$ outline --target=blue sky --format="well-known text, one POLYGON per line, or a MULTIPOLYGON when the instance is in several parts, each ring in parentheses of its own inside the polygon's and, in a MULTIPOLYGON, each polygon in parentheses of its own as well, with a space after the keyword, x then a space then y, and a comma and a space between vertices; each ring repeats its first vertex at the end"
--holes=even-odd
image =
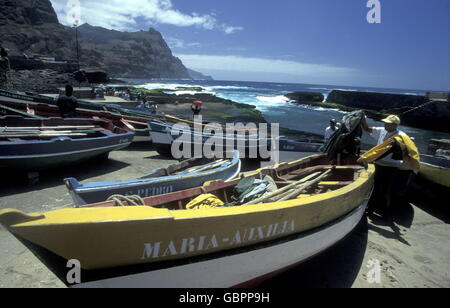
MULTIPOLYGON (((150 26, 161 32, 174 53, 188 67, 222 80, 268 81, 279 82, 307 83, 429 90, 450 90, 450 0, 379 0, 381 7, 381 24, 368 24, 366 17, 370 10, 367 6, 368 0, 227 0, 111 0, 107 2, 80 0, 81 7, 80 14, 82 22, 123 31, 147 30, 150 26)), ((66 24, 67 2, 74 2, 78 0, 52 0, 61 22, 66 24)))

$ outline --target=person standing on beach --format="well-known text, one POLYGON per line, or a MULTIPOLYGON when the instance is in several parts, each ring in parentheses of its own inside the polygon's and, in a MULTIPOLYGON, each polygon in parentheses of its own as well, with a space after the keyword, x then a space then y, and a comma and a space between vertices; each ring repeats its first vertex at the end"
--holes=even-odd
POLYGON ((362 124, 364 130, 370 133, 371 137, 377 140, 377 146, 370 150, 359 159, 358 162, 366 166, 370 161, 375 161, 375 185, 373 194, 369 204, 368 214, 372 214, 377 206, 383 208, 382 215, 384 219, 390 219, 391 206, 395 203, 402 202, 406 196, 406 192, 412 179, 413 173, 418 171, 419 165, 419 154, 417 148, 411 138, 404 132, 398 129, 401 122, 400 117, 391 115, 381 121, 385 122, 385 127, 369 127, 365 119, 362 124))
POLYGON ((10 75, 9 77, 10 69, 10 63, 7 52, 4 48, 0 46, 0 88, 7 90, 11 89, 10 88, 9 84, 10 82, 10 75))
POLYGON ((193 113, 194 117, 200 115, 202 108, 202 102, 200 101, 194 101, 194 102, 191 107, 191 109, 193 113))
POLYGON ((76 115, 76 109, 78 105, 77 99, 73 96, 73 87, 70 85, 66 85, 65 91, 65 95, 61 95, 58 99, 57 101, 57 105, 60 111, 61 116, 64 118, 68 118, 75 117, 76 115))

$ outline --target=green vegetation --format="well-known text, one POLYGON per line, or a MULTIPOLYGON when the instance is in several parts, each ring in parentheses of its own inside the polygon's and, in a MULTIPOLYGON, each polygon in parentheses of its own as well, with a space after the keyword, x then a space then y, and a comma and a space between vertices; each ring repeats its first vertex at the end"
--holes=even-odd
POLYGON ((139 94, 140 93, 144 95, 148 94, 149 95, 162 95, 166 94, 164 92, 170 90, 164 89, 153 89, 151 90, 143 88, 132 88, 131 91, 131 93, 135 94, 139 94))
MULTIPOLYGON (((176 87, 176 91, 190 91, 203 92, 205 89, 201 87, 176 87)), ((173 91, 172 89, 171 91, 173 91)))

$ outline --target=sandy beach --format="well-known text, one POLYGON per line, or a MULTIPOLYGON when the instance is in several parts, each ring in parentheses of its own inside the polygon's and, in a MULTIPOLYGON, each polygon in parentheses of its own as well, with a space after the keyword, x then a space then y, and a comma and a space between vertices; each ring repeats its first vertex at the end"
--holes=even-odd
MULTIPOLYGON (((377 288, 423 287, 427 288, 450 287, 450 262, 449 215, 438 208, 417 200, 408 206, 395 211, 393 224, 387 224, 379 219, 364 218, 358 227, 345 239, 335 246, 318 256, 265 282, 261 287, 273 288, 328 287, 377 288), (380 266, 379 281, 373 282, 373 267, 369 268, 369 261, 373 261, 380 266)), ((145 145, 134 144, 130 148, 111 153, 109 160, 99 162, 95 164, 88 163, 42 174, 39 183, 30 186, 17 178, 2 184, 0 192, 0 208, 15 208, 27 212, 40 212, 63 208, 71 204, 71 199, 61 179, 72 175, 82 181, 91 181, 129 179, 139 176, 153 169, 166 165, 172 161, 158 155, 152 148, 145 145)), ((16 287, 49 288, 61 288, 66 286, 52 273, 27 249, 3 228, 0 227, 0 288, 16 287)), ((245 171, 254 169, 259 166, 254 163, 245 166, 245 171)))

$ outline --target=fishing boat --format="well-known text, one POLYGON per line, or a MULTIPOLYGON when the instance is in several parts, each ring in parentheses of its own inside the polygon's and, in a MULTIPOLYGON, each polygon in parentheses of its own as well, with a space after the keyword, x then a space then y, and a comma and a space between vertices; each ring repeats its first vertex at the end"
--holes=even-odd
POLYGON ((184 142, 188 141, 190 145, 190 152, 194 153, 196 148, 201 148, 206 151, 210 148, 203 147, 210 144, 212 153, 217 153, 217 144, 223 150, 239 149, 242 158, 251 158, 270 159, 271 151, 304 152, 310 154, 319 152, 323 144, 317 141, 305 140, 300 140, 296 141, 281 137, 277 139, 258 135, 258 131, 245 131, 245 129, 239 130, 233 135, 229 134, 215 134, 203 132, 198 132, 191 127, 187 127, 187 129, 179 129, 172 124, 168 123, 154 122, 150 121, 149 124, 151 137, 156 150, 160 155, 167 156, 173 156, 172 150, 173 146, 177 139, 173 135, 183 136, 178 140, 184 142))
POLYGON ((179 163, 170 165, 164 168, 158 169, 140 178, 125 181, 107 182, 93 182, 84 184, 80 184, 75 178, 69 178, 64 180, 67 187, 76 205, 82 205, 104 201, 113 195, 137 195, 143 198, 158 195, 165 194, 203 185, 207 181, 222 179, 226 181, 234 178, 238 176, 241 169, 241 163, 238 150, 233 152, 231 160, 218 160, 202 158, 194 158, 183 161, 179 163))
POLYGON ((421 177, 433 183, 444 186, 450 188, 450 156, 441 156, 421 155, 421 162, 419 174, 421 177))
POLYGON ((422 178, 428 181, 441 186, 449 188, 450 186, 450 140, 446 139, 431 139, 429 143, 427 154, 421 154, 421 162, 419 174, 422 178))
MULTIPOLYGON (((116 125, 120 126, 124 125, 135 132, 135 136, 132 142, 151 142, 151 139, 147 122, 150 117, 140 117, 136 115, 124 115, 120 113, 121 109, 116 107, 107 109, 105 105, 103 109, 85 109, 91 106, 89 105, 77 108, 76 113, 76 118, 89 118, 94 119, 98 118, 111 120, 116 125)), ((46 101, 46 103, 32 101, 32 97, 23 96, 18 94, 11 97, 7 96, 1 96, 0 92, 0 112, 4 115, 19 115, 32 118, 41 117, 60 117, 60 112, 54 101, 46 101)))
POLYGON ((134 133, 125 127, 119 127, 107 120, 94 119, 28 118, 17 116, 0 117, 0 168, 7 168, 24 170, 37 171, 78 162, 96 157, 107 157, 109 152, 127 147, 134 137, 134 133))
POLYGON ((81 283, 77 287, 147 287, 198 288, 250 286, 316 255, 343 239, 360 222, 373 189, 374 167, 370 164, 367 170, 357 165, 331 166, 324 155, 318 155, 258 170, 240 178, 226 182, 222 180, 211 181, 200 187, 143 199, 141 205, 132 206, 127 201, 120 205, 117 201, 108 201, 76 208, 69 208, 43 213, 26 214, 16 210, 6 209, 0 211, 0 223, 32 251, 67 284, 68 261, 76 259, 81 268, 81 283), (269 180, 269 176, 276 185, 276 190, 245 203, 229 205, 237 188, 245 180, 269 180), (192 203, 209 193, 226 203, 222 206, 190 207, 192 203))

